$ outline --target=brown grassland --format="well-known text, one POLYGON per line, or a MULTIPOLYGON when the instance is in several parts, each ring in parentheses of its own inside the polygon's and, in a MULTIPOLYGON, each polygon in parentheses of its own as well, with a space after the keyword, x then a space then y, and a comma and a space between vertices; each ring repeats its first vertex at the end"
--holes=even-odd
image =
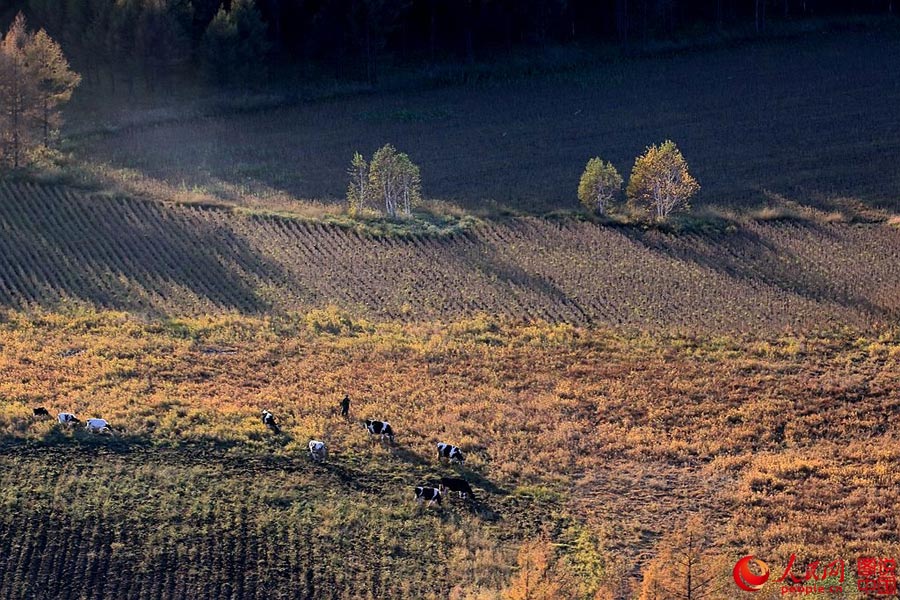
MULTIPOLYGON (((0 429, 4 439, 0 462, 0 598, 163 598, 419 598, 425 588, 435 597, 496 598, 516 571, 516 548, 526 539, 552 540, 558 578, 582 582, 565 588, 567 597, 624 597, 668 539, 694 515, 704 519, 709 557, 731 562, 750 551, 779 566, 795 551, 802 560, 846 558, 850 574, 857 554, 898 555, 900 491, 898 430, 900 342, 895 336, 648 336, 555 324, 508 325, 483 316, 446 325, 359 322, 334 309, 288 317, 227 317, 145 322, 123 313, 33 314, 6 311, 0 323, 0 429), (416 511, 411 488, 453 471, 467 474, 480 500, 475 508, 453 499, 443 509, 416 511), (94 436, 31 417, 30 408, 37 405, 107 418, 119 432, 115 437, 94 436), (396 447, 370 443, 361 427, 335 416, 336 402, 345 390, 354 400, 353 417, 388 418, 398 431, 396 447), (442 440, 457 443, 470 453, 465 467, 440 466, 433 445, 442 440), (303 448, 310 437, 326 440, 332 452, 328 465, 312 466, 303 448), (285 435, 273 437, 258 420, 262 407, 279 415, 285 435)), ((732 598, 736 589, 723 571, 714 598, 732 598)))
POLYGON ((176 96, 168 107, 118 97, 119 115, 104 102, 76 97, 62 157, 65 178, 46 175, 46 183, 0 180, 0 599, 264 599, 670 600, 685 582, 675 567, 686 540, 699 545, 706 600, 735 600, 734 561, 750 552, 768 562, 774 575, 755 599, 781 598, 777 577, 793 553, 801 564, 845 559, 844 593, 805 597, 857 599, 854 562, 861 555, 900 558, 900 226, 900 119, 900 78, 890 76, 900 56, 896 30, 810 36, 643 59, 624 59, 545 75, 306 101, 241 99, 217 108, 176 96), (588 158, 600 154, 627 176, 635 154, 667 137, 677 141, 702 187, 698 211, 662 226, 621 215, 604 220, 573 214, 578 176, 588 158), (391 143, 421 164, 427 204, 414 220, 352 219, 340 210, 350 156, 391 143), (448 498, 443 507, 417 508, 412 489, 456 472, 474 484, 477 502, 448 498), (92 435, 31 414, 36 406, 109 419, 115 435, 92 435), (396 446, 371 441, 357 420, 388 419, 397 431, 396 446), (436 442, 459 444, 469 457, 464 466, 438 463, 436 442), (305 449, 311 437, 327 441, 330 461, 314 465, 305 449), (262 409, 274 411, 284 430, 275 436, 259 422, 262 409), (344 392, 353 398, 351 421, 335 415, 344 392), (94 192, 48 183, 53 179, 94 186, 94 192))

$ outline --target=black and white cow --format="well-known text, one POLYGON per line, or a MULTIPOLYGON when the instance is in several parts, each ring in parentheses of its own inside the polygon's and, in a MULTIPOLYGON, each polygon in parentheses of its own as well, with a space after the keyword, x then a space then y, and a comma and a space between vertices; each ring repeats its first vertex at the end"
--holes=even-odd
POLYGON ((58 413, 58 417, 57 417, 59 424, 67 426, 73 426, 80 423, 80 421, 74 414, 66 412, 58 413))
POLYGON ((40 416, 49 416, 49 411, 44 407, 37 407, 33 408, 33 416, 37 417, 40 416))
POLYGON ((438 456, 439 460, 443 459, 447 459, 451 462, 456 461, 460 463, 465 463, 465 457, 459 447, 444 443, 438 443, 437 446, 438 456))
POLYGON ((316 440, 310 440, 308 444, 311 459, 315 462, 324 462, 327 458, 327 448, 324 442, 316 440))
POLYGON ((107 420, 100 418, 87 418, 85 429, 89 432, 94 433, 104 433, 113 434, 112 430, 107 420))
POLYGON ((276 434, 280 434, 281 431, 275 420, 274 416, 271 412, 267 410, 262 410, 262 422, 270 429, 276 434))
POLYGON ((474 493, 469 483, 464 479, 458 478, 442 477, 440 483, 439 488, 443 491, 453 491, 457 492, 460 498, 470 498, 475 501, 474 493))
POLYGON ((417 486, 415 489, 415 498, 418 504, 428 500, 428 506, 430 506, 436 502, 439 506, 442 505, 442 494, 440 489, 431 487, 417 486))
POLYGON ((364 425, 370 435, 380 435, 383 442, 387 438, 392 444, 394 441, 394 432, 389 422, 385 421, 371 420, 365 420, 364 425))

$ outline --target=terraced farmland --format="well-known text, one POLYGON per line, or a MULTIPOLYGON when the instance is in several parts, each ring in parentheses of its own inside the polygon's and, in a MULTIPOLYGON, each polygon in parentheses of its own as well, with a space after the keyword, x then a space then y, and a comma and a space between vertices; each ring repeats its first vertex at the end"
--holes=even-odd
POLYGON ((675 235, 632 228, 612 228, 572 220, 556 222, 531 217, 491 221, 450 237, 375 237, 339 227, 277 217, 238 214, 226 209, 172 205, 83 194, 59 187, 1 183, 0 192, 0 303, 13 308, 83 306, 122 309, 150 315, 302 311, 331 304, 372 319, 447 320, 483 313, 516 321, 533 320, 642 328, 705 331, 865 328, 895 321, 900 310, 900 230, 882 225, 825 225, 802 222, 745 225, 733 232, 704 235, 675 235))

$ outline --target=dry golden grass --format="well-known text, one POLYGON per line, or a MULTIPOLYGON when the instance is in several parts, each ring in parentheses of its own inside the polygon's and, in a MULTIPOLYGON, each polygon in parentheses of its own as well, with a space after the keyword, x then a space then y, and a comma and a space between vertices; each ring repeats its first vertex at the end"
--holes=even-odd
MULTIPOLYGON (((595 537, 606 574, 599 582, 608 589, 632 585, 667 533, 698 513, 710 524, 711 548, 732 560, 751 552, 782 564, 792 551, 810 559, 840 552, 848 561, 860 553, 898 554, 900 522, 890 507, 900 505, 900 448, 896 419, 900 404, 900 341, 895 335, 769 338, 630 336, 563 325, 509 326, 484 317, 448 326, 361 323, 338 311, 283 318, 230 317, 145 323, 119 313, 26 316, 7 312, 1 324, 0 422, 7 464, 31 472, 45 452, 51 461, 70 456, 91 465, 100 452, 124 453, 116 462, 126 474, 153 460, 253 471, 261 466, 302 474, 305 503, 336 492, 345 481, 356 481, 372 509, 356 516, 362 528, 390 519, 413 520, 404 536, 422 536, 433 521, 416 521, 410 508, 387 509, 385 503, 408 507, 408 488, 446 472, 434 458, 434 443, 444 440, 464 447, 470 457, 464 469, 488 510, 501 518, 498 530, 481 518, 448 524, 442 546, 459 558, 437 578, 456 597, 490 597, 507 584, 517 543, 541 533, 563 544, 557 552, 561 570, 570 559, 574 523, 595 537), (55 424, 30 418, 31 406, 108 418, 122 433, 113 439, 60 431, 55 424), (334 416, 342 393, 352 396, 354 418, 388 418, 397 430, 398 448, 373 447, 361 428, 334 416), (311 436, 328 441, 334 472, 322 474, 305 466, 304 445, 311 436), (258 420, 263 407, 277 413, 286 436, 274 439, 258 420), (479 555, 471 543, 490 548, 495 535, 509 543, 499 555, 479 555), (506 565, 498 572, 487 566, 497 559, 506 565), (462 542, 457 537, 480 536, 481 542, 462 542)), ((336 516, 316 528, 318 538, 332 539, 344 517, 336 516)), ((390 557, 397 570, 429 561, 419 556, 390 557)), ((276 508, 269 514, 275 527, 287 517, 276 508)), ((41 511, 16 499, 18 510, 41 511)), ((285 508, 301 500, 289 495, 285 508)), ((3 486, 22 486, 9 478, 3 486)))

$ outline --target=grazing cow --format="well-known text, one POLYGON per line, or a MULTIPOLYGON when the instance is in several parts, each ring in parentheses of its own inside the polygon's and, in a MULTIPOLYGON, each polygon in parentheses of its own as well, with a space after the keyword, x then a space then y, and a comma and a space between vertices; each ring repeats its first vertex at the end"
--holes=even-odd
POLYGON ((420 504, 426 500, 428 501, 428 506, 430 506, 436 502, 438 505, 442 505, 442 494, 439 488, 419 486, 415 488, 415 498, 418 504, 420 504))
POLYGON ((392 444, 394 441, 394 432, 389 422, 385 421, 369 420, 365 420, 364 425, 370 435, 381 435, 381 440, 388 439, 392 444))
POLYGON ((316 440, 311 440, 308 445, 311 458, 314 462, 324 462, 327 458, 327 448, 324 442, 316 440))
POLYGON ((73 426, 76 424, 80 423, 80 420, 72 413, 63 412, 58 414, 57 418, 60 425, 73 426))
POLYGON ((280 434, 281 431, 275 420, 274 414, 267 410, 263 410, 262 413, 262 422, 270 429, 276 434, 280 434))
POLYGON ((437 446, 439 460, 446 458, 451 462, 456 461, 463 464, 465 461, 465 457, 459 447, 444 443, 438 443, 437 446))
POLYGON ((34 408, 33 409, 33 416, 37 417, 38 416, 49 416, 49 413, 47 409, 43 407, 36 407, 34 408))
POLYGON ((443 491, 449 490, 457 492, 460 498, 470 498, 475 501, 474 493, 469 483, 465 479, 459 478, 442 477, 440 483, 439 488, 443 491))
POLYGON ((112 430, 105 419, 97 418, 87 418, 85 429, 92 433, 112 433, 112 430))

